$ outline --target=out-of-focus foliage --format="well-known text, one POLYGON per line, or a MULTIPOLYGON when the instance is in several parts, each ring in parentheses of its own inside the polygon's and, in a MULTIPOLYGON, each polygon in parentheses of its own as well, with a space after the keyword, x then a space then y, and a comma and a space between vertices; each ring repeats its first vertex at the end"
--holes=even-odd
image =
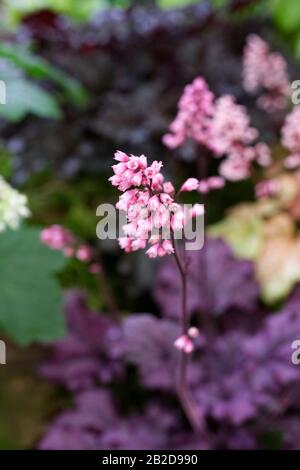
POLYGON ((214 226, 209 227, 211 236, 221 236, 226 239, 228 243, 232 246, 235 253, 242 258, 253 259, 257 257, 261 247, 262 241, 262 223, 259 208, 254 204, 243 204, 231 209, 227 217, 214 226))
MULTIPOLYGON (((187 284, 188 294, 187 308, 190 314, 200 311, 210 311, 211 315, 218 316, 232 310, 245 312, 255 309, 258 293, 258 287, 253 278, 253 265, 248 261, 236 259, 226 244, 221 240, 208 240, 206 249, 192 254, 188 253, 189 267, 189 276, 187 284), (207 282, 211 287, 211 296, 207 292, 207 282), (218 270, 214 269, 218 264, 218 270)), ((162 264, 155 283, 155 298, 163 314, 180 319, 180 278, 175 268, 174 260, 168 257, 162 264)))
MULTIPOLYGON (((241 74, 240 57, 247 30, 213 18, 213 10, 207 1, 181 10, 161 10, 138 7, 131 10, 114 9, 100 12, 88 23, 79 27, 74 27, 47 10, 24 18, 18 37, 24 35, 31 39, 40 55, 67 72, 85 86, 90 97, 85 108, 66 113, 60 122, 49 121, 32 118, 21 123, 17 139, 13 138, 13 129, 8 125, 3 130, 5 140, 20 163, 16 175, 24 178, 37 167, 41 170, 51 168, 62 177, 75 177, 80 171, 94 175, 107 169, 111 156, 117 147, 138 154, 158 155, 164 160, 171 156, 160 140, 176 111, 177 101, 183 87, 201 72, 206 77, 216 94, 233 93, 243 102, 245 95, 241 86, 241 74), (41 135, 44 143, 42 155, 40 149, 41 135)), ((196 153, 192 146, 187 145, 171 157, 170 171, 175 171, 180 156, 193 165, 196 153)))
POLYGON ((300 280, 300 239, 297 229, 300 213, 299 202, 300 198, 299 189, 299 177, 294 175, 282 175, 278 179, 281 189, 278 197, 261 200, 257 202, 238 205, 231 209, 227 217, 216 225, 210 228, 210 235, 221 236, 228 241, 238 256, 254 260, 256 268, 256 274, 262 288, 262 295, 264 300, 269 303, 276 302, 284 298, 300 280))
POLYGON ((269 5, 271 14, 275 24, 280 32, 282 33, 286 40, 292 47, 297 58, 300 59, 300 34, 299 30, 300 22, 300 5, 299 1, 295 0, 269 0, 269 5))
POLYGON ((181 7, 192 4, 197 3, 198 0, 157 0, 156 5, 162 8, 172 8, 181 7))
POLYGON ((41 117, 45 117, 57 119, 62 115, 55 99, 47 92, 40 87, 31 82, 25 78, 20 70, 2 61, 0 73, 1 80, 3 80, 5 84, 6 94, 6 104, 2 104, 0 107, 0 115, 1 117, 10 121, 18 121, 25 117, 29 113, 35 114, 41 117))
POLYGON ((7 179, 11 178, 11 177, 13 173, 13 167, 11 155, 10 153, 4 146, 0 145, 0 174, 3 178, 7 179))
MULTIPOLYGON (((299 447, 298 433, 291 433, 288 425, 299 411, 299 401, 284 394, 298 381, 297 371, 290 361, 290 343, 299 332, 298 297, 289 299, 281 313, 273 312, 273 303, 283 299, 299 279, 300 245, 296 229, 299 218, 298 193, 290 176, 284 175, 283 199, 253 203, 253 188, 247 183, 229 184, 221 191, 208 195, 207 222, 220 221, 226 209, 241 201, 248 201, 232 209, 223 221, 212 227, 211 232, 216 237, 222 236, 240 259, 220 240, 210 242, 207 253, 210 293, 206 298, 205 280, 197 278, 197 263, 203 264, 202 256, 194 259, 189 301, 192 322, 209 305, 213 307, 214 337, 208 343, 201 335, 189 372, 193 392, 199 402, 207 431, 200 440, 192 435, 178 405, 175 392, 174 371, 177 360, 173 343, 177 334, 178 280, 172 266, 158 266, 138 255, 125 256, 116 250, 116 243, 100 244, 106 251, 103 258, 110 283, 123 312, 156 312, 126 315, 119 322, 89 309, 81 293, 68 297, 66 316, 69 335, 53 344, 52 353, 42 368, 43 376, 76 393, 73 408, 60 414, 41 443, 42 448, 151 448, 230 448, 299 447), (272 304, 272 312, 262 305, 257 280, 262 288, 262 298, 272 304), (152 293, 154 270, 161 283, 152 293), (279 438, 271 439, 274 427, 279 438)), ((238 22, 239 13, 231 16, 230 4, 247 2, 218 2, 218 12, 208 1, 172 11, 169 6, 195 2, 160 0, 163 11, 155 8, 110 9, 94 14, 94 1, 46 0, 31 10, 28 17, 17 11, 24 3, 15 0, 10 19, 20 24, 10 44, 2 43, 0 53, 6 69, 51 99, 47 117, 58 119, 40 119, 29 109, 18 111, 18 122, 1 122, 0 173, 13 178, 29 197, 33 224, 62 223, 95 247, 95 209, 100 202, 116 201, 107 179, 113 153, 117 147, 136 154, 143 153, 163 160, 166 171, 174 180, 195 174, 197 150, 190 144, 172 154, 161 145, 161 138, 176 113, 177 101, 184 86, 201 73, 205 76, 216 95, 231 93, 250 109, 251 117, 268 143, 275 144, 280 120, 256 109, 255 99, 246 95, 241 86, 241 55, 247 34, 253 32, 274 38, 275 34, 268 17, 270 9, 265 9, 257 21, 238 22), (85 24, 77 25, 53 12, 53 8, 77 20, 90 20, 85 24), (88 91, 85 108, 83 90, 69 77, 75 77, 88 91), (23 49, 24 38, 32 44, 34 53, 23 49)), ((35 230, 24 229, 0 242, 1 258, 3 253, 3 305, 0 309, 0 328, 22 344, 56 338, 62 334, 61 295, 55 275, 63 287, 80 286, 101 313, 106 306, 96 278, 75 258, 61 271, 64 261, 59 254, 41 247, 35 230), (14 258, 8 259, 6 246, 18 239, 14 258), (14 286, 12 300, 6 287, 14 286)), ((31 448, 42 433, 40 428, 21 443, 31 448)), ((61 403, 49 400, 50 406, 45 405, 45 415, 55 414, 61 403)), ((271 6, 270 2, 252 2, 251 16, 259 10, 253 4, 271 6)), ((0 447, 5 445, 5 432, 0 429, 0 447)), ((9 430, 8 446, 13 447, 13 431, 9 430)), ((210 161, 209 174, 215 174, 215 161, 210 161)))
MULTIPOLYGON (((296 291, 280 312, 267 314, 260 309, 258 301, 253 303, 250 312, 242 312, 232 323, 214 324, 214 336, 207 342, 203 336, 199 341, 197 354, 192 356, 189 367, 189 380, 191 391, 197 402, 203 425, 201 436, 192 434, 182 416, 176 398, 176 375, 174 371, 178 353, 173 344, 178 326, 177 320, 156 317, 150 314, 134 314, 116 323, 101 313, 90 312, 81 293, 73 292, 68 296, 66 308, 69 330, 68 338, 54 344, 51 357, 42 368, 43 376, 73 391, 74 407, 61 413, 53 422, 40 444, 41 449, 248 449, 276 448, 281 449, 297 446, 297 434, 292 438, 284 422, 289 413, 299 409, 298 390, 298 369, 290 362, 291 342, 300 333, 299 310, 299 291, 296 291), (275 429, 278 433, 278 439, 263 439, 275 429), (116 375, 118 363, 122 374, 116 375), (103 340, 97 343, 97 336, 103 340)), ((240 292, 244 293, 248 291, 249 279, 241 279, 240 292)), ((217 276, 218 264, 214 263, 210 267, 217 276)), ((241 261, 236 261, 238 271, 243 269, 241 261)))
POLYGON ((54 252, 43 246, 39 240, 39 229, 24 228, 17 231, 8 230, 0 235, 1 278, 0 285, 1 304, 0 309, 0 329, 21 345, 27 345, 35 341, 50 341, 63 335, 64 329, 63 317, 61 313, 62 301, 62 294, 57 281, 53 278, 53 274, 61 269, 65 263, 64 258, 61 254, 54 252))
POLYGON ((85 92, 78 82, 63 72, 50 65, 44 60, 32 54, 27 47, 21 45, 2 43, 0 46, 0 79, 4 81, 6 90, 6 104, 0 105, 0 116, 11 121, 19 121, 29 113, 44 117, 56 119, 62 117, 60 106, 57 98, 36 83, 32 79, 37 80, 46 79, 53 82, 59 86, 70 101, 76 105, 81 106, 85 101, 85 92))
POLYGON ((85 92, 82 86, 72 77, 60 70, 54 67, 49 63, 38 56, 33 54, 26 46, 13 44, 2 43, 0 46, 0 57, 4 58, 13 63, 20 68, 30 76, 35 79, 49 79, 61 87, 67 96, 74 105, 82 106, 85 102, 86 98, 85 92))
POLYGON ((11 25, 18 23, 24 14, 28 14, 41 9, 48 8, 58 13, 67 15, 77 21, 85 21, 95 12, 101 8, 109 5, 109 2, 105 0, 30 0, 4 0, 3 12, 6 18, 6 24, 11 25))
POLYGON ((50 384, 39 379, 35 371, 40 361, 41 351, 39 347, 35 346, 25 348, 16 346, 13 341, 9 341, 5 338, 7 349, 7 356, 9 359, 9 367, 1 367, 1 388, 0 393, 1 411, 0 444, 0 449, 27 449, 32 448, 33 444, 37 441, 44 428, 45 416, 45 410, 54 412, 59 404, 64 405, 65 401, 54 387, 50 384))

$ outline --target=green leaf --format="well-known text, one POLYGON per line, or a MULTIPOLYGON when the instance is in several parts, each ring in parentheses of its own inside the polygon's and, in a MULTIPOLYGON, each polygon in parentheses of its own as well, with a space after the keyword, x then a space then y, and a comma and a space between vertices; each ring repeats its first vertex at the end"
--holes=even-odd
POLYGON ((0 116, 12 121, 17 121, 22 119, 29 113, 35 114, 42 117, 57 119, 61 116, 61 112, 54 98, 50 94, 34 84, 22 78, 16 78, 6 82, 6 104, 0 104, 0 116))
POLYGON ((63 255, 59 252, 53 251, 42 245, 39 239, 39 230, 31 228, 23 228, 17 231, 7 231, 0 235, 0 268, 1 272, 0 285, 0 328, 17 342, 22 345, 27 345, 35 341, 49 341, 61 337, 64 332, 64 322, 62 311, 63 297, 57 281, 52 274, 62 269, 65 262, 63 255))
POLYGON ((220 222, 214 225, 210 226, 208 231, 211 237, 223 237, 231 247, 236 255, 242 258, 250 259, 254 260, 258 255, 262 245, 262 239, 263 233, 262 228, 262 224, 258 217, 246 217, 230 216, 230 215, 220 222))
POLYGON ((92 14, 97 12, 102 8, 106 8, 111 3, 128 6, 130 0, 115 0, 115 3, 111 0, 9 0, 4 2, 4 6, 3 6, 5 15, 6 23, 11 26, 21 21, 23 16, 42 9, 48 9, 60 14, 67 15, 72 18, 72 20, 80 22, 87 21, 92 15, 92 14))
POLYGON ((86 93, 83 87, 74 79, 64 72, 54 67, 43 59, 31 53, 26 46, 11 44, 4 44, 0 44, 0 57, 11 61, 18 67, 25 71, 30 76, 37 79, 48 78, 59 85, 63 89, 70 100, 77 106, 82 106, 86 100, 86 93))
POLYGON ((13 171, 12 161, 12 157, 8 150, 0 144, 0 175, 4 177, 5 179, 9 179, 12 175, 13 171))
POLYGON ((295 32, 299 30, 300 13, 300 4, 299 0, 270 0, 269 4, 272 15, 275 22, 280 29, 285 32, 295 32))
POLYGON ((164 9, 180 7, 184 7, 184 6, 192 4, 197 2, 197 0, 158 0, 157 3, 160 8, 164 9))

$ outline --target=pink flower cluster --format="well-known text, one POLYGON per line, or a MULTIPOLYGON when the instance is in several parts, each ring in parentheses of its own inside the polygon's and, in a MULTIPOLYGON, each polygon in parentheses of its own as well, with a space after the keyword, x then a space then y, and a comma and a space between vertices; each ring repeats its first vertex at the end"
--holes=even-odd
POLYGON ((285 160, 285 166, 292 169, 300 166, 300 106, 295 106, 293 110, 286 118, 284 125, 281 130, 282 136, 282 142, 283 146, 287 148, 291 153, 285 160))
POLYGON ((270 164, 270 151, 266 144, 260 143, 252 145, 254 141, 258 136, 258 131, 250 126, 250 119, 245 107, 237 104, 234 97, 229 95, 226 95, 216 100, 215 109, 211 125, 211 138, 210 145, 215 155, 219 157, 223 155, 227 156, 226 160, 221 163, 219 170, 220 174, 226 179, 232 181, 236 181, 244 179, 250 176, 251 165, 255 161, 261 165, 266 166, 270 164))
POLYGON ((56 250, 63 251, 68 257, 75 241, 73 234, 68 230, 59 225, 53 225, 42 230, 40 237, 42 242, 50 248, 56 250))
POLYGON ((287 103, 287 98, 290 88, 286 62, 282 56, 278 53, 270 52, 268 44, 257 35, 250 35, 247 40, 244 52, 243 63, 243 80, 245 90, 251 93, 255 93, 261 90, 265 92, 257 101, 258 106, 271 113, 274 110, 283 109, 287 103))
POLYGON ((184 352, 187 354, 191 354, 194 350, 195 349, 194 340, 200 337, 200 333, 197 327, 190 327, 185 335, 180 335, 182 336, 178 337, 174 343, 175 348, 184 352))
POLYGON ((70 231, 59 225, 52 225, 42 230, 40 236, 41 241, 50 248, 54 250, 62 251, 64 255, 68 257, 75 256, 79 260, 83 262, 90 262, 92 258, 93 254, 91 248, 87 245, 83 244, 79 244, 74 235, 70 231))
MULTIPOLYGON (((182 145, 187 138, 191 138, 208 148, 216 157, 227 156, 226 160, 220 165, 220 175, 228 180, 235 181, 250 177, 251 164, 255 161, 261 165, 266 166, 270 164, 270 151, 264 143, 252 144, 258 137, 258 131, 250 126, 250 120, 246 108, 237 104, 234 97, 230 95, 223 96, 215 100, 205 81, 200 76, 186 87, 179 102, 179 112, 170 127, 171 133, 164 136, 163 141, 168 147, 173 148, 182 145)), ((202 182, 202 188, 206 184, 202 182)))
POLYGON ((214 109, 213 102, 214 98, 213 94, 209 89, 205 80, 201 77, 197 77, 192 83, 186 86, 178 104, 178 112, 176 117, 170 126, 170 132, 163 137, 163 141, 166 146, 170 148, 176 148, 183 144, 186 139, 190 138, 201 144, 207 145, 208 140, 209 142, 210 122, 214 109))
POLYGON ((230 95, 225 95, 216 100, 214 113, 211 125, 212 129, 211 134, 212 134, 210 144, 214 152, 217 156, 228 155, 229 157, 236 158, 242 156, 242 154, 246 152, 247 146, 253 142, 258 136, 258 131, 255 129, 250 127, 250 120, 245 107, 237 104, 234 97, 230 95))
POLYGON ((251 168, 254 161, 265 167, 270 165, 271 161, 271 153, 269 147, 263 143, 259 143, 254 146, 245 148, 240 147, 240 154, 237 153, 234 157, 232 156, 225 159, 221 164, 219 168, 220 174, 226 179, 230 181, 239 181, 249 177, 251 174, 251 168))
MULTIPOLYGON (((130 252, 145 248, 150 245, 146 252, 149 257, 153 258, 173 253, 174 249, 170 237, 171 231, 182 230, 188 218, 203 212, 203 207, 198 204, 186 215, 181 206, 175 202, 175 190, 171 182, 166 182, 161 172, 162 162, 155 161, 149 166, 145 155, 139 156, 129 155, 118 150, 115 155, 115 160, 120 162, 112 167, 115 174, 110 179, 111 183, 123 192, 116 206, 120 210, 125 211, 128 223, 123 226, 124 236, 119 239, 119 244, 126 252, 130 252)), ((181 190, 198 189, 198 180, 190 179, 182 186, 181 190)))

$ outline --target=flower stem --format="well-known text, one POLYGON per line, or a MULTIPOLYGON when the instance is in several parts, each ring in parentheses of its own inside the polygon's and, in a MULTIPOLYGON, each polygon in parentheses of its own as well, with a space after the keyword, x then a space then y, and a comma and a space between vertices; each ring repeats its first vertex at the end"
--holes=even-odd
MULTIPOLYGON (((197 407, 193 400, 189 391, 188 380, 188 354, 183 351, 180 352, 179 366, 179 370, 177 386, 177 390, 178 396, 185 414, 193 429, 197 434, 202 429, 200 418, 197 412, 197 407)), ((187 271, 186 266, 182 261, 178 253, 173 232, 172 235, 172 242, 174 249, 174 257, 180 273, 181 281, 181 331, 182 335, 187 335, 189 325, 189 321, 187 309, 187 271)))

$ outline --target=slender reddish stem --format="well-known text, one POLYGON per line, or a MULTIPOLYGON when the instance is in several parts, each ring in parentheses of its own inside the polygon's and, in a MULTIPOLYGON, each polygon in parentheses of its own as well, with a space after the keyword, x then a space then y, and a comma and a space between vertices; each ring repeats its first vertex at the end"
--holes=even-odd
MULTIPOLYGON (((178 396, 186 416, 195 432, 199 432, 201 429, 201 425, 200 418, 197 412, 197 407, 190 394, 188 382, 188 355, 183 351, 180 352, 179 369, 177 387, 178 396)), ((187 270, 186 266, 183 262, 178 253, 174 236, 172 232, 172 242, 174 250, 174 257, 180 273, 181 281, 181 331, 182 335, 187 335, 189 325, 189 321, 187 307, 187 270)))

